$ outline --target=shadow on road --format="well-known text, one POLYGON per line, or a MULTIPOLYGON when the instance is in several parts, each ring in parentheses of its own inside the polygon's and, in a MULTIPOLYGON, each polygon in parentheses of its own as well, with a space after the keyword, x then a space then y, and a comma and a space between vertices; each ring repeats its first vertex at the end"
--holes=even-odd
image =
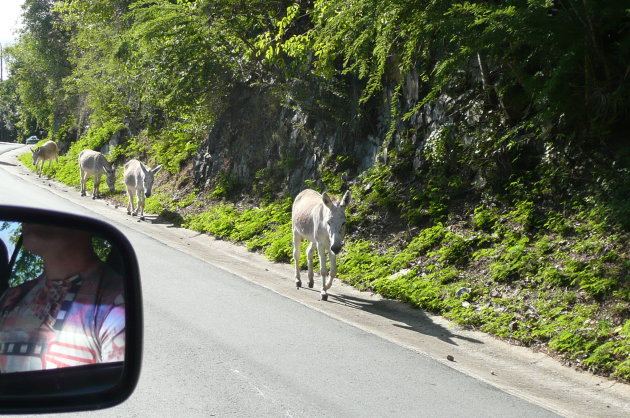
POLYGON ((475 339, 459 335, 442 326, 435 323, 421 310, 415 309, 400 302, 392 300, 374 300, 364 299, 346 295, 337 295, 329 294, 329 301, 333 303, 338 303, 355 309, 359 309, 379 316, 388 318, 396 322, 392 324, 393 326, 412 331, 437 338, 449 344, 458 345, 456 340, 464 340, 472 343, 483 344, 483 342, 475 339))
POLYGON ((184 219, 181 215, 175 212, 167 210, 163 210, 159 215, 149 215, 145 214, 145 219, 149 222, 154 224, 158 224, 167 225, 168 228, 180 228, 184 219))

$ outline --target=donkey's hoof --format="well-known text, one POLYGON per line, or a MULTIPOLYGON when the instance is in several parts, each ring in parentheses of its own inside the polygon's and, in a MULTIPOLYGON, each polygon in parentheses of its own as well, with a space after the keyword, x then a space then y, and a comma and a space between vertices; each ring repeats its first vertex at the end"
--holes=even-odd
POLYGON ((300 282, 299 280, 295 282, 297 290, 298 289, 300 289, 302 285, 301 280, 300 282))
POLYGON ((314 284, 314 281, 309 281, 308 286, 309 288, 313 288, 314 284))
POLYGON ((145 220, 145 217, 144 216, 140 216, 140 218, 139 219, 143 221, 145 220))
POLYGON ((321 294, 321 300, 323 301, 327 301, 328 297, 328 294, 321 294))

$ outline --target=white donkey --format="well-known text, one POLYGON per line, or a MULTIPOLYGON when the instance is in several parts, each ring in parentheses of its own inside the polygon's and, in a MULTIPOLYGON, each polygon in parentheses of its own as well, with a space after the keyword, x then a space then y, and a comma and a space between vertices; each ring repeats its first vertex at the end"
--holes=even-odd
POLYGON ((35 171, 37 174, 37 167, 40 160, 41 164, 38 176, 41 177, 41 175, 45 161, 49 161, 49 171, 51 164, 52 160, 58 161, 58 148, 57 144, 53 141, 48 141, 40 147, 32 148, 31 149, 33 161, 33 165, 35 166, 35 171))
POLYGON ((295 262, 295 282, 298 289, 301 287, 299 258, 302 238, 310 241, 307 251, 309 289, 314 285, 313 258, 314 246, 316 245, 320 263, 320 273, 322 278, 321 299, 327 301, 327 291, 332 285, 333 280, 336 276, 336 256, 342 248, 343 228, 346 218, 345 211, 350 201, 350 192, 346 191, 340 202, 333 201, 327 193, 320 194, 314 190, 305 189, 295 198, 292 208, 293 254, 295 262), (330 258, 330 280, 326 282, 328 271, 326 265, 327 254, 330 258))
POLYGON ((124 169, 124 182, 126 186, 129 200, 127 211, 128 214, 135 216, 140 212, 140 219, 144 221, 144 210, 145 196, 150 197, 155 174, 160 171, 163 165, 159 165, 152 170, 136 159, 132 159, 125 164, 124 169), (133 199, 134 193, 137 197, 137 208, 134 208, 133 199))
POLYGON ((93 175, 94 177, 92 199, 100 198, 100 192, 99 190, 101 175, 106 174, 106 182, 109 188, 110 192, 115 192, 115 173, 116 167, 110 163, 102 153, 88 149, 83 149, 78 157, 81 179, 81 196, 86 196, 86 182, 89 175, 93 175))

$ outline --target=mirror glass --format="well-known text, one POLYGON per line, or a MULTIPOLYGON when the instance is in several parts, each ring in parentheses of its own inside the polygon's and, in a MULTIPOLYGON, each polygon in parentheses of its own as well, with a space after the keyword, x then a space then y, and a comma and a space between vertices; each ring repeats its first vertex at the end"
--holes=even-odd
POLYGON ((91 230, 70 228, 49 223, 17 222, 0 219, 0 375, 125 361, 125 297, 124 286, 125 268, 121 249, 108 239, 91 230))

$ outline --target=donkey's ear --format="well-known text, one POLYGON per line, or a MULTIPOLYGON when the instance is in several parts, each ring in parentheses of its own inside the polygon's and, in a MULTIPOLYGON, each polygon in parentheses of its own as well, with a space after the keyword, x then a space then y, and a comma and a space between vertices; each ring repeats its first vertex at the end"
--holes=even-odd
POLYGON ((153 173, 154 174, 155 174, 161 170, 162 168, 162 164, 159 165, 151 170, 153 173))
POLYGON ((345 207, 349 205, 351 198, 351 194, 349 189, 348 191, 346 191, 342 198, 340 205, 345 207))
POLYGON ((324 203, 327 207, 332 208, 334 205, 331 199, 327 193, 325 191, 322 195, 322 199, 324 203))

